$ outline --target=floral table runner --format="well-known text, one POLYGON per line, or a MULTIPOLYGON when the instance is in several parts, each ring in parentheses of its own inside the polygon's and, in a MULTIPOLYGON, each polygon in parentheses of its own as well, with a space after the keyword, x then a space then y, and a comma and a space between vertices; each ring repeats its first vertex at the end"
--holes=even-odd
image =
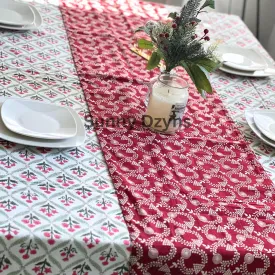
MULTIPOLYGON (((191 127, 174 136, 155 134, 141 127, 140 120, 145 109, 144 102, 147 88, 144 82, 158 72, 145 72, 145 62, 129 50, 134 29, 150 18, 156 19, 164 15, 163 8, 158 5, 136 1, 120 1, 63 1, 62 13, 79 77, 93 118, 103 122, 122 119, 130 123, 113 127, 109 124, 97 125, 97 132, 134 246, 130 263, 132 274, 213 274, 270 274, 275 272, 274 260, 275 226, 273 213, 275 209, 274 200, 275 196, 273 184, 224 108, 217 93, 205 101, 196 94, 191 83, 190 98, 187 114, 192 123, 191 127)), ((232 25, 221 25, 222 30, 232 27, 232 25)))
POLYGON ((63 149, 50 149, 29 147, 0 140, 0 274, 33 274, 59 274, 73 275, 102 274, 127 274, 130 251, 129 235, 95 132, 89 118, 89 114, 82 90, 75 70, 61 16, 58 6, 41 1, 34 4, 42 15, 44 22, 39 30, 24 32, 0 31, 0 98, 12 96, 41 101, 74 108, 82 118, 86 128, 87 138, 82 147, 63 149))

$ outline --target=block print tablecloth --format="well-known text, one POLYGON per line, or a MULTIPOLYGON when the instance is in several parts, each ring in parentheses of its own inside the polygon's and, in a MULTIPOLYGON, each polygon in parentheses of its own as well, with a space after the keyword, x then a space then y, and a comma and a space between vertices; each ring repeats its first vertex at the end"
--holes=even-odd
MULTIPOLYGON (((134 249, 131 260, 131 274, 200 274, 255 274, 271 274, 275 271, 273 250, 274 240, 274 187, 232 123, 216 94, 205 101, 199 98, 191 84, 187 115, 192 119, 192 126, 177 135, 170 137, 155 134, 136 126, 132 129, 105 127, 97 131, 119 198, 122 208, 134 245, 134 249)), ((143 102, 146 95, 146 86, 141 82, 151 76, 149 72, 139 71, 141 59, 128 50, 133 30, 150 18, 162 17, 163 10, 158 5, 148 4, 137 1, 97 1, 66 1, 62 10, 74 58, 79 75, 92 115, 97 118, 127 118, 132 117, 140 119, 145 108, 143 102), (76 18, 82 18, 79 23, 76 18)), ((229 24, 221 25, 224 33, 234 25, 244 28, 234 16, 229 24)), ((219 24, 219 16, 212 15, 214 24, 219 24)))
MULTIPOLYGON (((120 274, 126 271, 129 254, 129 239, 127 229, 123 222, 120 209, 96 136, 89 122, 85 122, 88 135, 84 146, 67 150, 50 150, 13 144, 0 139, 0 201, 1 205, 0 214, 1 227, 0 234, 0 270, 2 274, 120 274), (113 260, 106 261, 106 256, 113 260), (89 233, 91 228, 94 237, 89 233)), ((44 25, 37 31, 22 33, 0 31, 0 97, 16 96, 71 106, 84 117, 88 112, 75 70, 59 10, 56 6, 40 1, 41 4, 36 4, 44 19, 44 25)), ((274 78, 258 80, 231 76, 217 71, 212 77, 216 89, 229 110, 233 118, 241 127, 253 148, 258 154, 261 162, 272 178, 275 176, 274 150, 260 142, 250 131, 243 117, 245 108, 256 106, 274 106, 274 78)), ((218 14, 211 14, 205 17, 206 23, 216 22, 215 27, 207 26, 218 37, 222 37, 230 43, 245 46, 255 46, 262 50, 245 25, 237 17, 218 14)), ((142 60, 140 66, 145 64, 142 60)))
POLYGON ((84 146, 62 150, 27 147, 0 139, 0 274, 67 274, 81 275, 94 274, 122 274, 126 273, 130 250, 129 234, 124 222, 114 189, 107 170, 96 135, 90 122, 85 100, 75 70, 58 6, 45 3, 35 4, 44 19, 44 24, 39 30, 19 33, 0 30, 0 98, 13 96, 40 101, 49 102, 74 108, 82 118, 86 128, 87 137, 84 146))

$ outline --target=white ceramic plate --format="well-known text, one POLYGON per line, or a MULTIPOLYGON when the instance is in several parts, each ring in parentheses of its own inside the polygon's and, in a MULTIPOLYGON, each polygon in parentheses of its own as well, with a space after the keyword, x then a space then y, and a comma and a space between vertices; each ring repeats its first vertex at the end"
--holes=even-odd
POLYGON ((226 66, 221 66, 219 69, 222 71, 235 75, 249 77, 263 77, 274 76, 275 74, 275 68, 271 67, 268 68, 264 70, 258 70, 253 72, 247 71, 242 71, 230 68, 226 66))
POLYGON ((220 54, 222 59, 223 64, 227 66, 228 67, 238 70, 250 71, 263 70, 267 68, 267 63, 266 63, 264 58, 254 50, 253 49, 249 49, 224 45, 220 45, 217 49, 218 54, 220 54))
POLYGON ((36 29, 40 27, 42 25, 43 21, 43 20, 40 14, 37 9, 33 6, 30 6, 30 7, 34 14, 34 20, 33 24, 27 25, 16 26, 5 24, 1 24, 0 22, 0 28, 11 30, 19 30, 23 31, 36 29))
POLYGON ((248 123, 248 124, 253 131, 262 141, 271 146, 275 148, 275 142, 264 135, 257 127, 254 121, 254 112, 258 110, 246 110, 245 112, 245 116, 248 123))
MULTIPOLYGON (((77 126, 77 134, 73 137, 66 139, 58 140, 54 140, 50 139, 50 140, 34 138, 21 135, 13 132, 8 129, 3 122, 0 115, 0 138, 4 139, 8 141, 20 144, 31 146, 49 148, 66 148, 75 147, 79 146, 84 143, 86 135, 85 129, 83 123, 78 115, 73 109, 69 109, 74 118, 77 126)), ((3 102, 7 99, 0 96, 0 112, 3 104, 3 102)))
POLYGON ((254 111, 254 121, 257 127, 265 136, 274 141, 275 141, 275 111, 269 110, 260 110, 258 111, 254 111))
POLYGON ((0 24, 6 24, 18 26, 26 25, 30 25, 33 24, 34 20, 34 15, 33 11, 28 4, 18 2, 11 0, 1 0, 0 3, 0 24))
POLYGON ((12 98, 6 100, 3 104, 1 111, 2 120, 8 129, 16 133, 27 136, 46 139, 66 139, 75 136, 77 130, 74 118, 68 108, 46 103, 30 100, 23 100, 19 98, 12 98))

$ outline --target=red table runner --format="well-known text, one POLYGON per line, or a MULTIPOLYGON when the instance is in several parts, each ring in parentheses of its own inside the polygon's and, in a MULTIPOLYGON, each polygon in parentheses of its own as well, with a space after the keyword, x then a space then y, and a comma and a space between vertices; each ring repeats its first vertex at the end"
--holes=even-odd
POLYGON ((275 204, 275 194, 272 183, 228 115, 216 93, 205 100, 198 96, 192 84, 190 90, 190 98, 186 114, 192 125, 174 136, 167 136, 150 132, 141 126, 141 117, 145 110, 144 100, 147 90, 146 82, 159 71, 149 72, 145 70, 145 60, 129 51, 134 29, 143 24, 149 19, 165 18, 165 10, 160 5, 135 1, 120 0, 114 1, 63 1, 61 8, 77 70, 93 119, 97 132, 133 243, 133 249, 130 266, 132 274, 269 274, 275 273, 275 224, 274 220, 275 204))

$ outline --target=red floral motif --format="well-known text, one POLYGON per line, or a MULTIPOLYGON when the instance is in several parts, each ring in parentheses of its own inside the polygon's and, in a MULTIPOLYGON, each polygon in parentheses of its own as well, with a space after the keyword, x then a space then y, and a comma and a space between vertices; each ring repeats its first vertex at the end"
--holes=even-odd
POLYGON ((44 154, 48 154, 52 149, 48 148, 38 147, 37 149, 40 153, 44 154))
POLYGON ((9 223, 9 224, 5 226, 1 226, 0 228, 0 232, 2 232, 5 236, 7 240, 11 240, 13 237, 19 233, 18 228, 13 226, 9 223))
POLYGON ((100 179, 95 180, 93 184, 95 186, 99 188, 97 189, 103 190, 110 187, 108 183, 106 181, 99 178, 100 179))
POLYGON ((81 209, 77 211, 79 213, 79 217, 83 218, 85 220, 92 220, 90 219, 94 218, 95 214, 94 216, 95 213, 91 210, 87 209, 87 207, 83 208, 85 209, 81 209))
POLYGON ((90 166, 94 167, 96 170, 100 170, 102 168, 106 168, 106 167, 103 162, 100 162, 95 159, 96 160, 92 161, 89 162, 90 166))
POLYGON ((21 73, 17 73, 13 74, 13 76, 16 80, 21 81, 25 80, 27 77, 21 73))
POLYGON ((54 159, 58 164, 63 165, 68 162, 68 159, 61 155, 58 155, 60 156, 54 157, 54 159))
POLYGON ((22 51, 20 49, 16 48, 10 48, 10 52, 11 52, 16 55, 18 55, 22 53, 22 51))
POLYGON ((46 162, 40 162, 42 163, 38 163, 36 167, 37 168, 42 172, 46 174, 52 171, 53 171, 53 169, 50 165, 45 163, 46 162))
POLYGON ((6 149, 9 149, 16 146, 16 144, 15 143, 4 140, 1 140, 0 138, 0 145, 4 146, 6 149))
POLYGON ((51 266, 51 265, 47 260, 46 258, 44 261, 41 261, 35 264, 35 266, 31 269, 38 275, 43 275, 50 274, 52 273, 51 266))
POLYGON ((21 198, 27 202, 28 203, 33 203, 33 201, 37 201, 38 199, 38 195, 36 193, 32 193, 28 190, 27 192, 21 192, 21 198))
POLYGON ((55 231, 52 227, 49 229, 42 230, 43 233, 44 231, 44 236, 48 239, 48 243, 49 245, 53 245, 57 242, 55 241, 61 238, 61 234, 56 229, 55 231))
POLYGON ((33 181, 33 180, 37 179, 37 177, 34 173, 29 171, 28 169, 27 171, 25 171, 20 175, 21 177, 22 178, 29 182, 33 181))
POLYGON ((71 206, 69 205, 73 204, 74 200, 73 198, 67 195, 60 197, 59 199, 62 204, 63 202, 63 205, 67 206, 71 206))
POLYGON ((15 208, 19 205, 18 204, 14 202, 9 199, 7 200, 0 201, 0 208, 3 208, 6 212, 10 212, 15 209, 17 209, 15 208))
POLYGON ((45 36, 47 34, 43 31, 36 30, 38 31, 33 31, 33 35, 34 34, 39 37, 45 36))
POLYGON ((38 90, 42 88, 42 85, 39 83, 35 81, 30 82, 26 83, 35 90, 38 90))
POLYGON ((55 85, 56 83, 56 81, 52 78, 48 76, 47 77, 43 77, 42 80, 43 82, 48 84, 49 85, 55 85))
POLYGON ((67 100, 64 100, 60 101, 61 105, 71 107, 73 107, 74 103, 73 105, 73 102, 70 101, 66 99, 67 100))
POLYGON ((72 275, 89 275, 92 270, 88 264, 87 265, 85 261, 83 264, 80 264, 76 266, 73 268, 73 272, 72 275))
POLYGON ((60 251, 60 256, 61 256, 63 261, 69 261, 69 259, 73 257, 77 254, 77 250, 71 245, 69 247, 65 247, 61 250, 60 251))
POLYGON ((58 87, 58 90, 64 94, 69 94, 71 91, 71 89, 66 86, 63 85, 63 86, 58 87))
POLYGON ((22 220, 22 222, 28 226, 28 227, 33 228, 36 226, 38 226, 40 223, 41 225, 41 223, 38 217, 34 216, 33 214, 31 214, 24 216, 24 218, 22 220))
POLYGON ((32 75, 36 75, 41 74, 39 72, 34 70, 35 69, 27 69, 25 72, 32 75))
POLYGON ((22 258, 25 259, 27 259, 31 256, 29 255, 33 255, 37 254, 37 250, 39 249, 38 245, 31 240, 30 239, 29 243, 25 243, 25 242, 20 245, 19 253, 22 254, 22 258))
POLYGON ((98 236, 95 234, 91 232, 81 235, 84 236, 83 240, 86 244, 89 249, 93 248, 94 247, 98 244, 100 243, 100 241, 99 236, 98 236))
POLYGON ((61 174, 63 175, 57 177, 56 180, 58 183, 62 183, 62 186, 67 187, 74 184, 75 183, 72 179, 72 178, 69 177, 64 174, 61 174))
POLYGON ((109 251, 104 251, 100 253, 101 257, 100 255, 99 259, 102 263, 103 265, 107 265, 111 262, 117 261, 116 260, 116 259, 118 256, 116 250, 114 253, 112 248, 110 248, 109 251))
POLYGON ((32 56, 28 57, 25 57, 26 61, 27 61, 32 64, 38 61, 37 60, 37 59, 32 57, 32 56))
POLYGON ((50 194, 54 192, 55 190, 56 192, 56 187, 54 185, 50 184, 47 182, 48 183, 43 183, 38 185, 43 192, 47 194, 50 194))
POLYGON ((4 76, 2 77, 0 77, 0 84, 4 85, 5 86, 10 84, 11 82, 11 80, 10 80, 4 76))
POLYGON ((58 212, 54 206, 49 203, 42 205, 42 208, 41 206, 40 211, 46 215, 46 216, 51 217, 58 213, 58 212))
POLYGON ((0 254, 0 273, 5 272, 7 272, 7 270, 9 267, 10 265, 11 267, 11 263, 8 257, 7 258, 5 254, 0 254))
POLYGON ((15 166, 16 166, 16 164, 17 162, 9 157, 5 158, 0 159, 0 165, 4 166, 6 168, 11 168, 15 166))
POLYGON ((26 44, 22 46, 22 48, 28 51, 33 51, 35 48, 28 44, 26 44))
POLYGON ((18 182, 16 180, 12 180, 9 176, 7 179, 0 179, 0 185, 1 185, 5 188, 10 190, 11 189, 16 186, 17 186, 18 182))
POLYGON ((74 175, 75 175, 80 178, 81 178, 87 175, 87 170, 84 169, 79 166, 78 166, 74 168, 72 168, 70 169, 74 175))
POLYGON ((69 150, 70 155, 74 156, 74 157, 79 159, 80 158, 86 155, 85 154, 85 153, 77 147, 76 148, 69 150))
POLYGON ((102 210, 106 210, 111 207, 112 207, 112 202, 109 200, 105 200, 107 199, 103 198, 99 200, 96 200, 97 203, 95 204, 100 207, 101 207, 102 210))
POLYGON ((113 224, 108 221, 108 222, 103 223, 103 225, 101 227, 102 230, 106 232, 107 232, 107 234, 111 236, 114 235, 114 234, 119 232, 119 229, 113 224))
POLYGON ((15 87, 14 90, 17 94, 21 95, 28 94, 28 89, 25 88, 20 85, 20 86, 15 87))
POLYGON ((70 216, 68 219, 64 219, 62 222, 62 225, 67 231, 72 232, 76 231, 76 230, 81 228, 80 224, 76 221, 72 220, 72 219, 70 216))
POLYGON ((18 68, 25 66, 25 64, 21 61, 17 60, 13 60, 12 63, 14 65, 18 68))
POLYGON ((35 159, 35 155, 31 152, 28 150, 27 149, 19 151, 19 157, 26 161, 30 161, 34 159, 35 159))
POLYGON ((91 189, 87 188, 83 186, 80 188, 74 189, 76 190, 76 194, 80 196, 85 199, 91 196, 92 196, 92 192, 91 189))
POLYGON ((97 143, 91 142, 89 143, 87 143, 85 147, 90 151, 94 153, 95 152, 99 151, 100 149, 99 145, 97 143))
POLYGON ((85 98, 84 97, 80 95, 81 96, 75 96, 75 100, 79 102, 80 103, 84 103, 85 102, 85 98))

